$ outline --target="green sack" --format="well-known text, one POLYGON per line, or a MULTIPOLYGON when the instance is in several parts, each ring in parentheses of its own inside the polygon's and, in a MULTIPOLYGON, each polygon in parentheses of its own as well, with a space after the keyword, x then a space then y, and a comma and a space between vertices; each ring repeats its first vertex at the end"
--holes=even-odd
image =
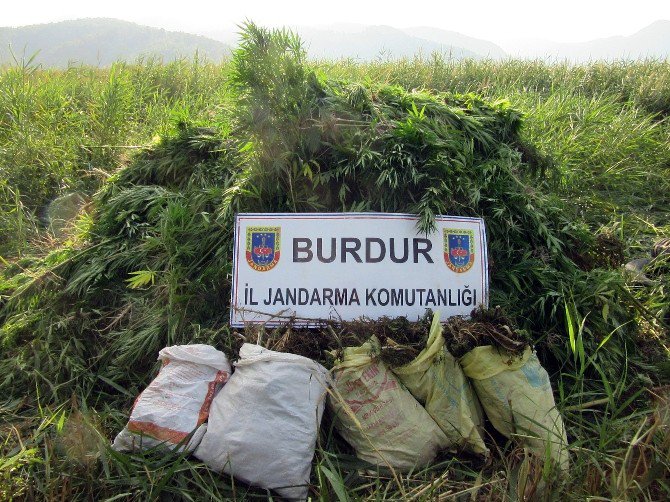
POLYGON ((416 358, 408 364, 392 370, 413 396, 419 401, 444 433, 447 441, 441 446, 445 448, 470 451, 476 454, 487 456, 489 452, 483 440, 481 432, 483 427, 482 413, 480 405, 470 383, 465 376, 458 362, 445 346, 439 312, 435 312, 426 346, 416 358))
POLYGON ((516 436, 525 447, 542 458, 547 454, 563 469, 568 468, 567 439, 562 419, 556 407, 548 375, 545 369, 541 366, 536 354, 528 347, 520 357, 491 346, 481 346, 470 351, 459 360, 466 376, 471 378, 476 392, 487 416, 495 428, 506 437, 516 436))
POLYGON ((338 360, 333 370, 334 382, 328 401, 329 407, 334 414, 335 426, 341 435, 354 449, 358 457, 375 465, 406 471, 429 464, 434 458, 441 446, 446 443, 446 437, 428 413, 410 394, 381 360, 372 357, 373 347, 378 347, 379 341, 374 337, 360 347, 345 348, 342 360, 338 360))

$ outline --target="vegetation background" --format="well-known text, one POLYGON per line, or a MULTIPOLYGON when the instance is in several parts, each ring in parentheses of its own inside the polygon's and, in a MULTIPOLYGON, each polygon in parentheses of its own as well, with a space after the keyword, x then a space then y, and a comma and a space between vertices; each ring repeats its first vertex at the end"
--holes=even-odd
MULTIPOLYGON (((372 87, 389 84, 435 92, 474 93, 493 103, 504 98, 523 115, 521 154, 539 173, 522 180, 548 206, 588 228, 602 252, 569 293, 559 291, 561 310, 551 314, 558 323, 552 336, 564 365, 551 368, 557 404, 568 426, 573 464, 568 478, 551 477, 511 445, 501 441, 493 463, 482 466, 473 460, 445 457, 432 467, 400 478, 360 475, 355 459, 341 450, 333 433, 323 433, 314 466, 314 496, 322 500, 531 499, 536 497, 603 500, 666 500, 670 495, 670 408, 668 346, 668 274, 659 263, 646 284, 628 279, 620 266, 629 259, 648 256, 653 242, 670 233, 670 63, 664 60, 573 65, 523 61, 456 61, 437 56, 362 64, 349 61, 325 61, 303 64, 311 72, 372 87), (607 364, 615 364, 620 379, 613 378, 607 364)), ((50 280, 44 271, 74 254, 89 242, 94 217, 85 212, 66 236, 57 238, 45 229, 39 217, 50 199, 75 190, 90 194, 117 183, 125 166, 181 137, 184 123, 206 125, 225 138, 238 105, 231 83, 240 67, 195 58, 166 63, 156 60, 114 64, 109 68, 74 67, 47 71, 24 60, 0 70, 0 284, 2 375, 4 389, 17 385, 13 376, 26 369, 14 351, 36 319, 12 315, 14 296, 27 284, 50 280)), ((87 384, 44 384, 39 375, 0 399, 0 498, 9 499, 222 499, 266 496, 213 473, 191 459, 152 454, 124 455, 108 450, 109 439, 123 426, 129 404, 156 368, 146 366, 144 380, 130 388, 73 366, 65 348, 60 356, 50 352, 48 338, 28 341, 22 348, 31 352, 32 369, 59 370, 96 382, 96 395, 86 394, 87 384)), ((73 309, 56 324, 43 329, 46 336, 66 328, 72 317, 91 314, 73 309)), ((129 352, 146 350, 148 334, 122 340, 129 352)), ((127 284, 142 289, 155 281, 149 270, 127 284)), ((202 339, 217 340, 221 333, 198 333, 202 339)), ((167 280, 161 287, 180 288, 167 280)), ((533 294, 520 283, 522 293, 533 294)), ((107 319, 112 332, 115 320, 107 319)))

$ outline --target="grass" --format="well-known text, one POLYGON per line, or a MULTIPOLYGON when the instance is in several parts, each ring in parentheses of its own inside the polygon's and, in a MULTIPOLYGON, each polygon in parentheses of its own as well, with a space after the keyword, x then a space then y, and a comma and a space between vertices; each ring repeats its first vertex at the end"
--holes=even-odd
MULTIPOLYGON (((624 259, 646 256, 655 237, 669 235, 670 179, 670 65, 662 61, 597 63, 581 66, 522 61, 453 61, 435 58, 358 64, 351 61, 303 63, 296 40, 288 38, 289 50, 271 55, 254 52, 253 39, 247 39, 246 57, 219 66, 202 61, 119 63, 108 69, 74 67, 64 71, 40 69, 27 62, 0 70, 0 309, 0 389, 0 498, 11 500, 262 499, 268 495, 211 472, 193 459, 150 452, 128 456, 109 450, 109 441, 124 425, 131 402, 156 371, 155 354, 162 346, 187 341, 234 349, 227 320, 229 218, 236 210, 274 207, 279 210, 366 209, 365 200, 388 210, 410 210, 424 215, 425 226, 446 198, 459 202, 453 210, 485 214, 495 247, 492 295, 531 334, 550 373, 557 402, 568 431, 572 464, 569 477, 558 477, 507 440, 494 436, 495 460, 483 466, 473 459, 442 457, 434 466, 395 478, 361 473, 362 466, 325 420, 314 465, 312 497, 321 500, 555 500, 666 500, 670 495, 670 442, 668 337, 669 275, 650 271, 651 286, 630 283, 621 272, 615 248, 619 241, 624 259), (492 149, 483 148, 472 155, 456 146, 434 150, 464 159, 462 181, 432 195, 440 174, 423 185, 407 173, 420 173, 432 158, 417 146, 434 143, 435 118, 450 113, 427 91, 478 94, 452 104, 501 122, 487 130, 497 138, 492 149), (55 242, 39 224, 40 208, 53 197, 71 190, 98 191, 96 213, 84 218, 65 241, 55 242), (314 141, 315 128, 332 132, 333 117, 358 119, 365 112, 399 125, 400 135, 383 141, 403 145, 407 170, 394 169, 393 149, 380 150, 371 131, 351 128, 328 140, 342 149, 330 151, 314 141), (501 124, 515 124, 516 110, 524 115, 521 128, 500 136, 501 124), (410 207, 402 195, 409 191, 427 198, 410 207), (492 104, 505 97, 511 105, 492 104), (258 75, 262 85, 248 85, 258 75), (318 98, 329 105, 313 107, 318 98)), ((479 126, 473 126, 475 141, 486 143, 479 126)))

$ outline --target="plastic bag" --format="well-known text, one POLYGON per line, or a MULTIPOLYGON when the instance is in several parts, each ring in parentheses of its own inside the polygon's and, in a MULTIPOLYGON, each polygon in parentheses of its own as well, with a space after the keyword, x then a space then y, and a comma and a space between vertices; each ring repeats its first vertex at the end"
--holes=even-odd
POLYGON ((137 398, 133 406, 128 424, 116 437, 112 446, 117 451, 131 451, 137 448, 149 448, 161 445, 174 449, 192 451, 203 437, 211 403, 214 397, 230 376, 231 366, 225 354, 208 345, 195 344, 167 347, 160 350, 158 358, 163 364, 157 376, 137 398))
POLYGON ((337 362, 333 370, 334 375, 333 392, 328 398, 329 405, 335 416, 335 425, 341 435, 354 449, 358 457, 375 465, 407 471, 430 463, 442 445, 446 444, 447 438, 430 416, 381 360, 375 359, 371 356, 373 345, 379 345, 375 337, 359 347, 345 348, 342 360, 337 362))
POLYGON ((216 471, 222 471, 247 483, 274 490, 281 496, 290 499, 306 499, 312 463, 329 380, 327 370, 317 363, 305 357, 268 350, 256 345, 244 344, 240 351, 240 360, 235 363, 235 371, 229 381, 213 402, 207 431, 194 455, 216 471))
POLYGON ((567 439, 562 419, 556 407, 548 375, 545 369, 541 366, 536 354, 528 347, 520 357, 490 346, 482 346, 474 349, 461 358, 461 364, 465 375, 472 379, 475 390, 490 421, 497 430, 508 438, 514 435, 534 453, 544 458, 548 448, 550 457, 564 470, 568 465, 567 439))
POLYGON ((466 378, 458 362, 445 347, 439 313, 435 312, 425 349, 410 363, 392 370, 413 396, 419 401, 444 433, 447 440, 442 448, 463 449, 485 456, 489 453, 480 432, 483 426, 482 413, 479 402, 469 382, 466 378))

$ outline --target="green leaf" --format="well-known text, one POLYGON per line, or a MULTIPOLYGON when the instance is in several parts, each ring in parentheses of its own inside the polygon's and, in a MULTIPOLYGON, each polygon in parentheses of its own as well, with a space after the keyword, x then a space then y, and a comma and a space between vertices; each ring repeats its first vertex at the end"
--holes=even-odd
POLYGON ((340 502, 348 502, 349 498, 347 494, 347 490, 341 477, 333 472, 325 466, 321 465, 320 468, 321 472, 325 475, 336 494, 340 502))
POLYGON ((129 273, 130 277, 125 281, 131 289, 136 289, 141 288, 150 284, 152 285, 155 283, 155 279, 156 273, 151 270, 140 270, 129 273))
POLYGON ((573 354, 576 354, 576 342, 575 329, 572 316, 569 305, 566 302, 565 307, 566 326, 568 331, 569 341, 570 346, 573 354))
POLYGON ((130 392, 126 389, 109 379, 101 375, 98 375, 98 378, 114 389, 123 394, 129 397, 134 398, 135 396, 130 392))
POLYGON ((607 322, 609 315, 609 303, 605 302, 603 305, 602 310, 602 316, 604 321, 607 322))

